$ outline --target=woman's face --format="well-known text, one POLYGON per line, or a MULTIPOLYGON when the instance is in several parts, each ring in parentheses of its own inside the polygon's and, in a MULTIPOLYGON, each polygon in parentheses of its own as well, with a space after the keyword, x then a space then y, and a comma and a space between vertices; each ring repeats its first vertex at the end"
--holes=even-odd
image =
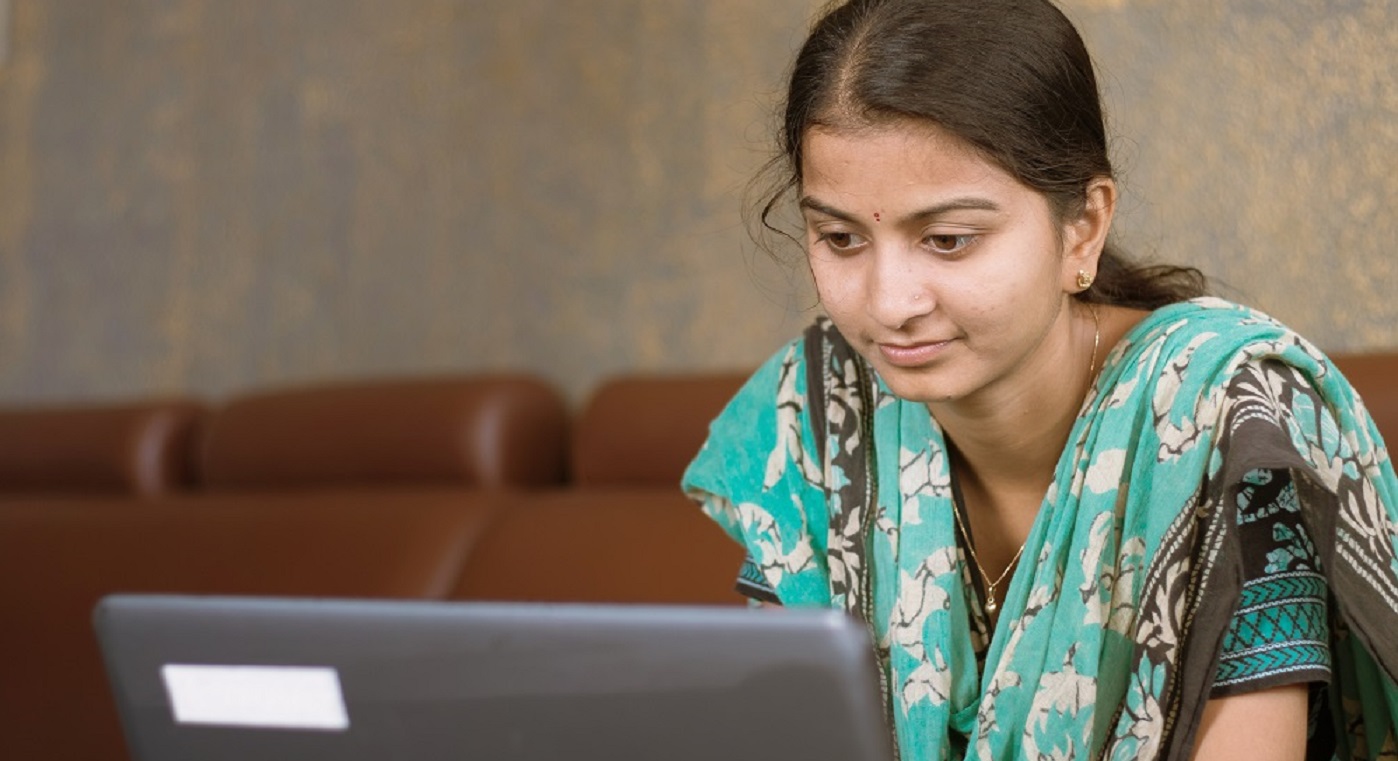
POLYGON ((823 306, 844 335, 899 397, 934 404, 957 401, 1005 402, 1005 395, 1032 394, 1036 384, 1052 382, 1072 353, 1068 303, 1079 268, 1095 272, 1074 252, 1076 227, 1057 222, 1045 198, 940 129, 920 124, 905 123, 859 130, 812 129, 805 138, 800 206, 805 220, 808 259, 823 306))

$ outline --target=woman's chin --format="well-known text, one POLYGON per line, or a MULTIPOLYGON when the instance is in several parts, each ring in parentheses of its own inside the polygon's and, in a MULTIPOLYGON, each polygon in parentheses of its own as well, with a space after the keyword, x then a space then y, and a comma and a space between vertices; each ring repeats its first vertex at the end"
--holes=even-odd
POLYGON ((897 368, 876 368, 884 384, 895 396, 907 401, 928 404, 942 403, 956 400, 965 393, 954 381, 937 377, 925 370, 909 370, 897 368))

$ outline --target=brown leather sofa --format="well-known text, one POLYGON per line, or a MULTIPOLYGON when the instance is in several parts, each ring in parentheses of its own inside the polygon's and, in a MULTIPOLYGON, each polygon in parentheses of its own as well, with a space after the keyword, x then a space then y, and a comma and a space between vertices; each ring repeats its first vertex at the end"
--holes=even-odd
POLYGON ((465 558, 496 507, 494 492, 559 486, 563 482, 568 410, 551 387, 524 377, 497 377, 328 386, 245 396, 214 410, 183 400, 104 408, 19 410, 0 415, 0 603, 6 622, 0 629, 0 759, 118 759, 126 756, 89 621, 97 599, 114 591, 442 599, 454 588, 465 558))
MULTIPOLYGON (((436 599, 742 604, 732 587, 742 552, 677 492, 678 479, 714 417, 743 380, 741 374, 619 378, 602 385, 573 417, 550 387, 519 376, 374 383, 299 389, 244 396, 216 408, 189 399, 89 408, 0 411, 0 758, 126 759, 90 623, 91 607, 112 591, 436 599)), ((1337 357, 1390 441, 1398 438, 1398 354, 1337 357)))
POLYGON ((186 399, 163 399, 130 404, 36 409, 11 409, 0 413, 0 499, 32 496, 68 495, 154 497, 193 485, 194 432, 207 409, 197 401, 186 399))
POLYGON ((579 413, 570 444, 571 478, 565 488, 509 495, 478 541, 450 597, 456 599, 527 600, 531 601, 742 604, 733 587, 743 552, 678 491, 682 470, 707 436, 708 425, 744 381, 742 374, 681 377, 632 377, 615 379, 600 386, 579 413))
POLYGON ((91 608, 105 593, 122 592, 439 599, 741 603, 731 586, 742 553, 677 493, 680 471, 739 378, 619 382, 599 391, 570 438, 570 415, 556 391, 538 381, 518 376, 369 383, 301 388, 242 396, 216 408, 180 398, 117 406, 0 410, 0 720, 0 758, 119 759, 127 757, 91 627, 91 608), (570 464, 584 479, 568 479, 570 464))

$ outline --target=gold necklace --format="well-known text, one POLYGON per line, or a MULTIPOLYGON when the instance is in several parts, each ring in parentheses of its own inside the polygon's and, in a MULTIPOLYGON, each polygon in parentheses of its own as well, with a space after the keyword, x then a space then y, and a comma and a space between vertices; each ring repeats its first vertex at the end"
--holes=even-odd
POLYGON ((999 584, 1003 582, 1018 561, 1027 545, 1027 538, 998 578, 992 581, 979 560, 969 533, 960 516, 961 509, 954 503, 953 508, 954 518, 964 538, 966 548, 973 562, 985 585, 985 601, 984 606, 986 614, 993 619, 997 615, 999 606, 995 593, 999 584))
MULTIPOLYGON (((986 614, 993 619, 998 614, 999 604, 996 598, 996 591, 999 585, 1004 582, 1021 557, 1027 545, 1027 537, 1000 575, 993 582, 979 560, 969 532, 962 519, 960 506, 953 503, 953 513, 956 524, 964 539, 966 547, 976 569, 985 585, 985 602, 984 606, 986 614)), ((1096 305, 1089 303, 1089 307, 1094 323, 1094 340, 1089 365, 1088 377, 1089 381, 1088 392, 1084 392, 1084 403, 1092 385, 1092 376, 1100 343, 1100 323, 1096 305)))

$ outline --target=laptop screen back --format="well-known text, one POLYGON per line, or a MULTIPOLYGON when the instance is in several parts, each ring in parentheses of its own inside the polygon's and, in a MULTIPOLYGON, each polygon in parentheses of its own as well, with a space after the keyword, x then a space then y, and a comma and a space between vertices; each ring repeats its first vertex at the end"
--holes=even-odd
POLYGON ((814 761, 887 761, 890 756, 868 641, 861 627, 838 612, 726 608, 113 596, 98 605, 95 622, 127 737, 136 761, 188 759, 336 760, 435 759, 646 759, 752 761, 786 757, 814 761))

